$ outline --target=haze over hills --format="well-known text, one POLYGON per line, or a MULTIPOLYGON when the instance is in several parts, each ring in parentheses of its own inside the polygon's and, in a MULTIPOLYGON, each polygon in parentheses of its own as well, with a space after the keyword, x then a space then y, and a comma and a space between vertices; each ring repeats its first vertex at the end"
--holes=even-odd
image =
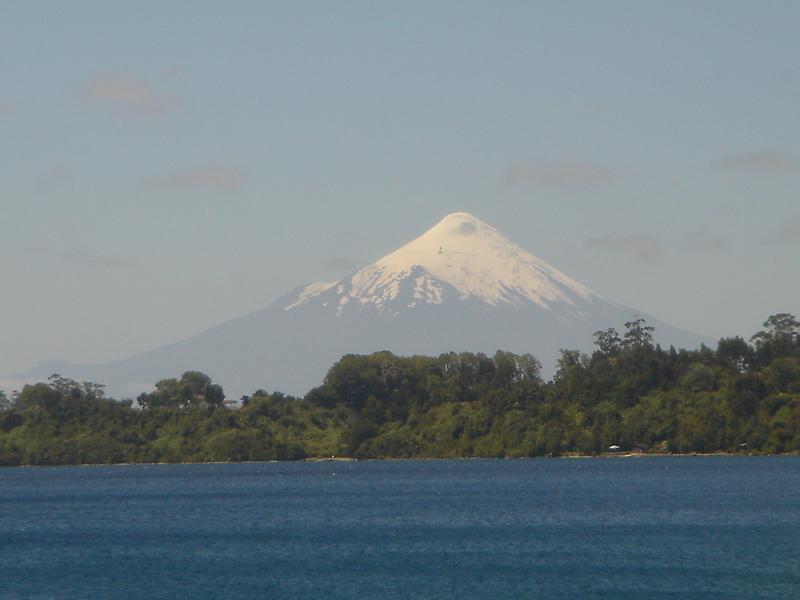
POLYGON ((344 354, 389 350, 401 354, 436 354, 449 351, 479 351, 491 353, 498 349, 531 353, 542 362, 546 376, 552 373, 560 348, 591 350, 593 332, 612 326, 622 330, 624 323, 640 315, 655 327, 655 340, 665 346, 694 347, 707 340, 653 319, 645 314, 602 297, 504 237, 499 231, 466 212, 448 215, 420 237, 349 276, 331 283, 315 283, 293 291, 259 312, 224 323, 185 340, 121 360, 97 365, 76 365, 60 361, 45 362, 23 377, 45 377, 55 372, 72 378, 105 383, 111 396, 127 398, 151 387, 158 379, 177 376, 185 370, 202 370, 223 386, 230 399, 260 388, 301 394, 321 382, 328 368, 344 354))

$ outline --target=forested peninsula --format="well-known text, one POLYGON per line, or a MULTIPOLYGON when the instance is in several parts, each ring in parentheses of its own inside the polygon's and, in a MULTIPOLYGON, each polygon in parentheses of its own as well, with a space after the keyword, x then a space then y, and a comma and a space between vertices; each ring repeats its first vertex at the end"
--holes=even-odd
POLYGON ((590 355, 564 349, 552 380, 544 381, 535 357, 498 351, 493 356, 465 352, 400 358, 388 352, 344 356, 330 369, 321 385, 300 398, 259 390, 234 402, 226 401, 223 389, 203 373, 191 372, 155 383, 154 392, 141 394, 135 401, 106 398, 102 385, 53 375, 47 382, 29 385, 9 396, 0 392, 0 466, 294 460, 317 458, 406 458, 523 457, 607 454, 609 450, 650 454, 691 453, 730 453, 763 454, 800 452, 800 322, 788 313, 772 315, 749 341, 736 337, 721 339, 715 349, 705 347, 695 350, 664 349, 652 343, 652 329, 642 318, 626 323, 624 333, 609 329, 595 333, 595 351, 590 355))

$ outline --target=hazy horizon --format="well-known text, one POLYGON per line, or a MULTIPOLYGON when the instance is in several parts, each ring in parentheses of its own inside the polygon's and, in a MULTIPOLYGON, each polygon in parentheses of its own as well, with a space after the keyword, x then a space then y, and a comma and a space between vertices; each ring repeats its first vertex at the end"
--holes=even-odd
POLYGON ((238 2, 228 8, 205 1, 137 4, 14 2, 0 6, 0 31, 9 49, 0 98, 0 207, 0 263, 4 286, 0 307, 0 375, 22 371, 51 358, 91 364, 125 357, 191 336, 220 322, 259 310, 298 285, 338 279, 420 235, 448 213, 468 210, 523 247, 607 298, 641 309, 677 327, 711 337, 753 334, 769 314, 800 311, 800 207, 800 128, 797 24, 800 6, 792 2, 647 5, 632 2, 559 4, 408 3, 400 5, 238 2))

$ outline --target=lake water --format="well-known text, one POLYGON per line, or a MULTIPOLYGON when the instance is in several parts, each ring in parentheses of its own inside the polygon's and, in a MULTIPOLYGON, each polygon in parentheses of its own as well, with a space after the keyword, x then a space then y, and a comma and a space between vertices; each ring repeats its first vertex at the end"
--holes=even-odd
POLYGON ((160 465, 0 469, 0 598, 128 599, 133 598, 549 598, 800 598, 800 457, 621 458, 204 465, 160 465))

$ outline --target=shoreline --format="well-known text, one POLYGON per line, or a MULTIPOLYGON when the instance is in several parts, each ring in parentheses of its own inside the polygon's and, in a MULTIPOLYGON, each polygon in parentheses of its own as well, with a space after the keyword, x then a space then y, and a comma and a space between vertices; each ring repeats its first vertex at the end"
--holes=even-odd
POLYGON ((587 459, 665 458, 688 458, 733 457, 753 458, 764 457, 785 457, 800 456, 796 453, 782 453, 772 454, 719 452, 719 453, 622 453, 586 454, 569 454, 558 456, 506 457, 426 457, 404 458, 368 458, 340 457, 311 457, 299 460, 239 461, 201 461, 171 462, 137 462, 115 463, 47 464, 3 465, 0 469, 15 468, 51 468, 74 467, 116 467, 182 465, 233 465, 256 464, 286 464, 344 462, 409 462, 442 461, 497 460, 542 460, 587 459))

